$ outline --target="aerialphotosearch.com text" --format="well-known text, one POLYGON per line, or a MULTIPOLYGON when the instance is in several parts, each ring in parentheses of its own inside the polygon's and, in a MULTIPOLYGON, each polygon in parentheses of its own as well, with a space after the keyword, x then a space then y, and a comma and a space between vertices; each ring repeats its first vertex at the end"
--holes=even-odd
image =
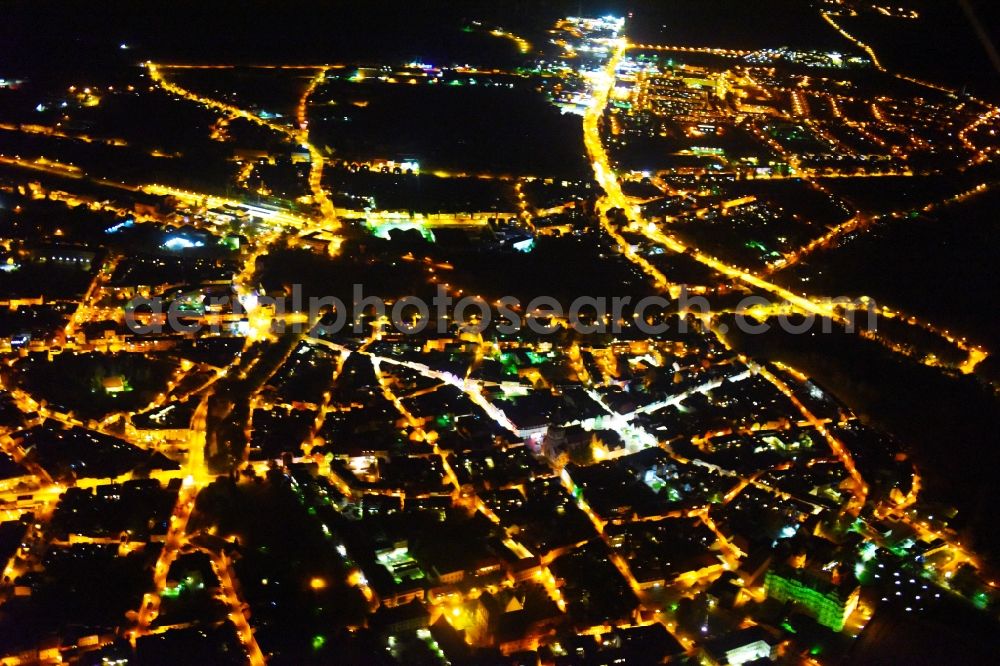
POLYGON ((412 295, 389 299, 365 293, 363 285, 353 284, 351 303, 335 296, 304 296, 301 285, 295 284, 286 295, 275 296, 256 294, 240 297, 235 294, 133 299, 126 308, 125 323, 134 334, 196 333, 222 327, 224 322, 253 315, 258 319, 269 319, 275 331, 305 332, 307 326, 314 335, 329 335, 347 332, 361 335, 368 331, 366 321, 379 320, 408 335, 454 332, 481 333, 489 329, 508 336, 527 330, 537 335, 553 334, 568 329, 581 334, 617 334, 628 328, 654 337, 676 328, 682 334, 688 325, 688 314, 700 319, 717 314, 729 314, 735 327, 744 334, 762 334, 777 326, 787 333, 830 332, 835 328, 853 333, 856 327, 877 331, 877 307, 870 299, 837 298, 825 300, 820 312, 807 311, 756 295, 746 296, 735 305, 716 311, 707 297, 682 289, 675 302, 663 296, 580 296, 567 303, 550 296, 537 296, 525 303, 512 295, 489 301, 477 296, 453 297, 440 285, 431 300, 412 295))

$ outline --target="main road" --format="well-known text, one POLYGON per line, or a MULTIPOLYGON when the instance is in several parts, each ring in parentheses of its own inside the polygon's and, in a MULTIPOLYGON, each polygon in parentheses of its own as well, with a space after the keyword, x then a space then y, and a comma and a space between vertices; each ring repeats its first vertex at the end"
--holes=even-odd
MULTIPOLYGON (((741 268, 730 265, 685 244, 644 219, 624 194, 601 138, 601 122, 616 80, 618 68, 629 46, 625 38, 613 41, 609 59, 603 70, 591 74, 592 100, 585 113, 583 121, 584 142, 597 182, 605 193, 605 206, 621 209, 631 225, 651 242, 679 254, 685 254, 721 275, 777 297, 801 314, 824 317, 844 326, 851 323, 836 301, 811 299, 804 295, 795 293, 741 268)), ((986 353, 979 348, 963 344, 956 345, 971 356, 962 366, 964 372, 974 367, 986 353)), ((629 248, 625 255, 645 269, 650 267, 645 259, 629 248)), ((661 288, 667 281, 657 269, 652 275, 661 288)), ((622 245, 623 239, 611 228, 612 237, 622 245)), ((869 332, 861 331, 864 336, 881 341, 869 332)), ((884 344, 890 349, 900 351, 899 345, 884 344)), ((950 335, 945 340, 955 343, 950 335)))
POLYGON ((585 114, 583 124, 585 145, 598 183, 602 188, 610 205, 622 210, 629 221, 634 223, 649 240, 679 254, 686 254, 722 275, 776 295, 794 305, 805 312, 842 321, 843 317, 829 304, 816 303, 805 297, 794 293, 737 267, 731 266, 684 244, 675 238, 648 224, 639 214, 624 194, 601 139, 600 123, 616 80, 616 72, 628 46, 626 40, 617 40, 609 60, 604 70, 592 76, 593 98, 585 114))

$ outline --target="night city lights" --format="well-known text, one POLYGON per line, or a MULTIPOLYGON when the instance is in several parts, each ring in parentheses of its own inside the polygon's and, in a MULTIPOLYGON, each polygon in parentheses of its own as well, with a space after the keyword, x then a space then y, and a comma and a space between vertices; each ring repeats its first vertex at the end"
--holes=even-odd
POLYGON ((8 0, 0 18, 0 665, 583 664, 994 664, 1000 651, 1000 386, 997 267, 1000 255, 1000 8, 985 0, 653 0, 573 1, 469 0, 144 3, 44 3, 8 0))

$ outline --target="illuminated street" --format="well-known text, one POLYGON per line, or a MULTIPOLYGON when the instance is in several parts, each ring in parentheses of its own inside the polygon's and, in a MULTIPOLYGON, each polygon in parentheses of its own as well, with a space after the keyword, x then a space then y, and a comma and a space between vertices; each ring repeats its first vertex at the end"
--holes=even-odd
POLYGON ((1000 503, 996 297, 1000 140, 997 10, 983 1, 886 5, 865 0, 632 2, 609 8, 433 2, 411 7, 307 2, 148 8, 141 3, 48 8, 13 1, 0 27, 0 402, 0 657, 1 664, 839 664, 993 663, 1000 646, 1000 546, 990 508, 1000 503))

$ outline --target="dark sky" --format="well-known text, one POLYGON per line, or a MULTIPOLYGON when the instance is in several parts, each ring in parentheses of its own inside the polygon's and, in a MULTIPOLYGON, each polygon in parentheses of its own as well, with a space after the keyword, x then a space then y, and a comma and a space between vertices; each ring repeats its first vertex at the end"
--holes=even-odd
MULTIPOLYGON (((300 0, 224 2, 217 0, 66 2, 58 3, 42 0, 5 0, 0 25, 0 75, 39 75, 46 69, 67 77, 100 69, 103 63, 133 64, 143 59, 245 62, 335 62, 342 59, 397 61, 402 58, 423 57, 444 61, 496 61, 511 56, 509 44, 461 33, 460 26, 468 19, 493 21, 516 30, 545 29, 555 17, 568 14, 634 11, 643 29, 668 24, 668 38, 689 41, 746 41, 775 46, 816 39, 825 47, 837 44, 838 37, 817 22, 808 0, 606 0, 602 1, 544 0, 455 0, 364 1, 300 0), (134 46, 130 51, 117 50, 122 42, 134 46)), ((968 2, 990 39, 1000 44, 1000 4, 992 0, 899 0, 922 10, 928 18, 919 25, 877 19, 864 29, 889 61, 910 71, 947 78, 953 83, 971 83, 980 91, 995 85, 1000 97, 1000 73, 993 69, 984 46, 959 3, 968 2)))

